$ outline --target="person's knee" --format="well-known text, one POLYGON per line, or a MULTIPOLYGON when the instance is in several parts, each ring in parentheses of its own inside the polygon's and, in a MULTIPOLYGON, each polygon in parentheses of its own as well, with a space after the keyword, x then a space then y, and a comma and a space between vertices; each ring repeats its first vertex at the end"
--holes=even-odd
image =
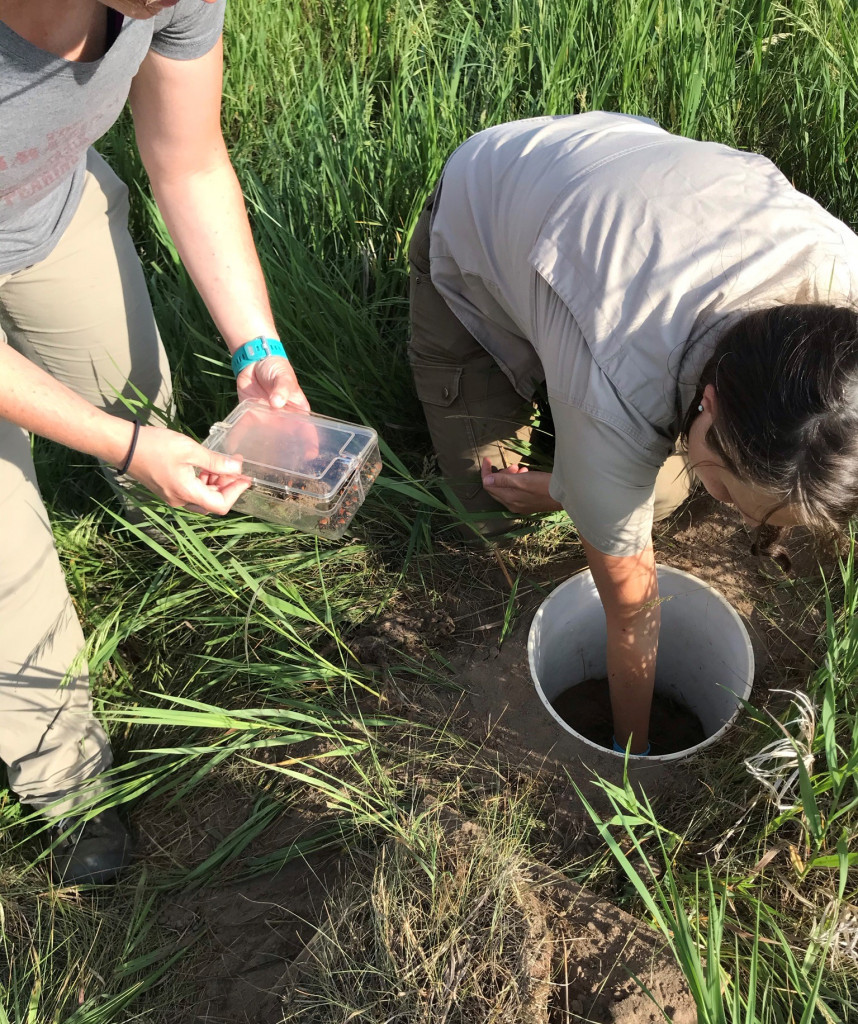
POLYGON ((666 519, 687 500, 694 488, 695 481, 689 466, 687 458, 683 452, 676 452, 667 458, 658 474, 655 485, 653 515, 654 522, 659 522, 666 519))

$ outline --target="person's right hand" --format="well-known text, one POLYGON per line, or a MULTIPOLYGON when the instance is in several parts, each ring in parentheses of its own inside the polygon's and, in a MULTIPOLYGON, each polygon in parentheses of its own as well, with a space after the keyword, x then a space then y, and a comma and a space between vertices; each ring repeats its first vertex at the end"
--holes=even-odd
POLYGON ((546 472, 530 471, 526 466, 514 465, 498 471, 493 469, 490 458, 485 457, 481 466, 483 488, 497 501, 510 511, 520 515, 558 510, 563 507, 551 497, 549 490, 551 474, 546 472))
POLYGON ((172 507, 194 506, 196 510, 224 515, 251 483, 249 478, 241 476, 241 457, 224 455, 211 451, 182 434, 160 427, 142 426, 136 448, 127 474, 141 483, 172 507))
POLYGON ((239 400, 251 399, 264 402, 275 408, 294 407, 298 412, 310 413, 310 405, 299 384, 293 367, 288 358, 272 355, 245 366, 238 375, 236 383, 239 400))

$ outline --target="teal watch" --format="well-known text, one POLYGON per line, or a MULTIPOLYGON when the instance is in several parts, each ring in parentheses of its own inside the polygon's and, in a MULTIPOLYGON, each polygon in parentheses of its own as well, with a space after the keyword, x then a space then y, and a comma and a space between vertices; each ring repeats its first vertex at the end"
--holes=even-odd
POLYGON ((232 355, 231 366, 236 378, 245 366, 270 356, 279 356, 289 359, 281 342, 277 339, 260 336, 245 343, 232 355))

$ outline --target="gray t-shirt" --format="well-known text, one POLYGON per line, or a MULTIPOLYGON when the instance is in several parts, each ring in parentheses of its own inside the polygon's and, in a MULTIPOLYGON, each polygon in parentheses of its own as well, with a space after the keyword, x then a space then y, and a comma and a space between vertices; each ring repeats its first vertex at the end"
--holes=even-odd
POLYGON ((598 112, 574 116, 538 118, 492 127, 472 137, 453 154, 445 168, 433 213, 430 241, 431 277, 453 312, 502 367, 521 395, 530 397, 537 382, 545 380, 558 434, 551 492, 569 513, 583 537, 605 554, 637 554, 650 539, 654 481, 678 434, 677 387, 683 412, 692 399, 702 366, 725 328, 751 310, 794 301, 853 303, 858 296, 858 236, 799 191, 763 156, 671 135, 648 119, 598 112))
POLYGON ((101 59, 88 63, 70 62, 39 49, 0 22, 0 273, 11 273, 38 262, 51 252, 76 211, 83 187, 87 149, 112 126, 126 102, 133 77, 150 49, 164 56, 180 60, 196 58, 210 51, 222 33, 225 1, 179 0, 178 4, 147 20, 125 18, 117 39, 101 59))

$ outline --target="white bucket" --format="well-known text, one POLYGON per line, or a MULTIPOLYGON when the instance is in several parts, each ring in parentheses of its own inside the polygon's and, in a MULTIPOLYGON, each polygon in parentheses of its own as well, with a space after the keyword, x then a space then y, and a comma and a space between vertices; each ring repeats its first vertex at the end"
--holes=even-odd
MULTIPOLYGON (((673 753, 657 756, 631 755, 632 762, 660 763, 681 759, 716 743, 736 718, 744 700, 749 699, 754 675, 754 657, 747 629, 730 603, 707 583, 683 571, 659 565, 658 573, 661 620, 655 691, 676 700, 697 714, 706 737, 701 743, 673 753)), ((539 608, 529 629, 528 650, 530 672, 539 697, 559 726, 595 751, 622 759, 625 755, 609 751, 575 731, 551 706, 566 689, 588 679, 606 677, 606 627, 603 609, 589 569, 558 586, 539 608)))

